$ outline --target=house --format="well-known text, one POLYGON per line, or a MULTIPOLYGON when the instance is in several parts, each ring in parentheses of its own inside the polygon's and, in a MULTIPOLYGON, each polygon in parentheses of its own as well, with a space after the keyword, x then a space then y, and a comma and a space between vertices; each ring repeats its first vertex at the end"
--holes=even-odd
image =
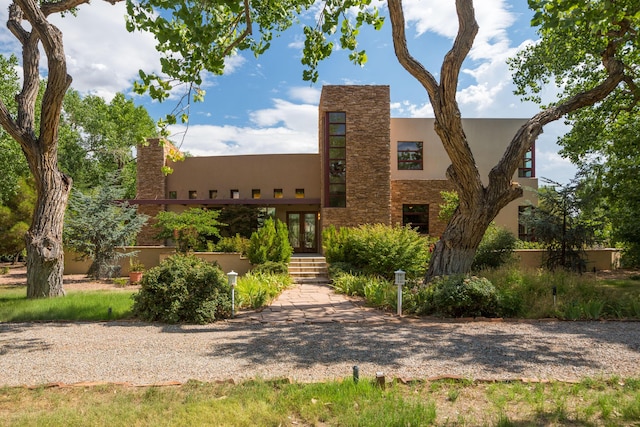
MULTIPOLYGON (((442 201, 440 192, 454 188, 444 175, 450 162, 434 130, 434 118, 390 118, 390 86, 324 86, 319 104, 318 131, 319 152, 315 154, 285 154, 191 157, 175 163, 166 157, 173 148, 170 144, 161 145, 157 139, 146 146, 138 146, 138 193, 136 199, 140 212, 152 216, 163 210, 181 211, 190 207, 220 208, 231 205, 255 206, 287 223, 291 242, 296 252, 321 252, 321 230, 329 226, 355 226, 366 223, 409 224, 423 233, 437 236, 442 233, 446 224, 437 219, 442 201), (162 166, 170 166, 174 173, 164 176, 162 166)), ((518 128, 524 123, 524 119, 464 119, 463 125, 481 175, 486 177, 491 167, 495 165, 518 128)), ((518 224, 519 214, 529 201, 536 203, 535 150, 530 150, 514 177, 525 190, 525 196, 504 208, 494 222, 521 235, 527 231, 518 224)), ((152 239, 156 231, 147 226, 138 236, 138 245, 155 245, 162 243, 152 239)))

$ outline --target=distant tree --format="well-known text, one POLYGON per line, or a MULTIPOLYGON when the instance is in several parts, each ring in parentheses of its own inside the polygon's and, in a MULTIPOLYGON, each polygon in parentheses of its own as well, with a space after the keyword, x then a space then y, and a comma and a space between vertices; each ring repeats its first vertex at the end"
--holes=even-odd
POLYGON ((597 243, 597 230, 601 228, 604 221, 583 214, 582 208, 585 203, 577 189, 577 184, 563 185, 553 182, 554 186, 541 187, 538 192, 538 207, 532 207, 526 211, 522 219, 527 226, 531 228, 536 240, 541 243, 546 250, 545 264, 550 269, 562 268, 583 273, 586 268, 586 256, 585 249, 597 243))
POLYGON ((169 211, 160 212, 156 217, 155 227, 160 230, 155 239, 171 239, 175 242, 177 252, 186 253, 196 250, 206 250, 207 246, 207 241, 216 239, 220 237, 220 227, 226 225, 218 221, 220 213, 218 210, 209 210, 198 208, 192 208, 180 213, 169 211))
POLYGON ((25 237, 31 221, 33 208, 35 204, 36 197, 33 181, 27 178, 19 178, 15 192, 8 199, 4 204, 0 204, 0 247, 0 254, 5 255, 12 256, 15 263, 20 254, 24 251, 26 246, 25 237))
MULTIPOLYGON (((6 132, 0 127, 0 170, 2 170, 2 178, 0 181, 0 203, 4 203, 11 197, 16 196, 21 178, 29 176, 29 169, 19 144, 6 132)), ((7 107, 12 111, 16 111, 16 106, 15 99, 11 99, 19 90, 19 81, 16 69, 18 63, 17 58, 13 56, 6 58, 0 54, 0 99, 9 99, 7 107)))
POLYGON ((156 124, 144 107, 135 105, 132 99, 126 99, 122 93, 116 94, 109 104, 100 97, 91 94, 82 98, 76 90, 69 90, 64 100, 62 119, 64 131, 61 133, 59 159, 61 169, 73 178, 75 187, 84 190, 96 187, 106 180, 107 175, 117 172, 126 191, 123 198, 135 198, 136 167, 133 150, 138 143, 144 142, 147 138, 157 136, 156 124))
POLYGON ((92 259, 92 263, 88 272, 88 276, 99 279, 113 277, 119 274, 119 259, 133 255, 133 252, 127 253, 116 250, 133 243, 137 234, 149 217, 137 213, 137 206, 130 205, 126 202, 119 202, 125 192, 124 188, 116 183, 114 176, 109 176, 109 181, 90 194, 85 194, 78 190, 73 191, 65 218, 64 240, 67 247, 72 248, 84 258, 92 259))

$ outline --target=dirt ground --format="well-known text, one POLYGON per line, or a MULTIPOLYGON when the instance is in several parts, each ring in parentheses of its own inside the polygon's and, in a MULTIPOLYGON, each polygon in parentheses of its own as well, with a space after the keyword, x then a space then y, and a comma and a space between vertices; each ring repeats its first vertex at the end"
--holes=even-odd
MULTIPOLYGON (((123 286, 115 283, 111 280, 95 280, 82 274, 74 274, 70 275, 64 275, 63 284, 65 291, 74 290, 134 290, 140 288, 135 285, 129 285, 123 286)), ((0 269, 8 267, 10 271, 6 274, 0 274, 0 286, 26 286, 27 277, 25 263, 19 263, 13 264, 7 263, 0 263, 0 269)))

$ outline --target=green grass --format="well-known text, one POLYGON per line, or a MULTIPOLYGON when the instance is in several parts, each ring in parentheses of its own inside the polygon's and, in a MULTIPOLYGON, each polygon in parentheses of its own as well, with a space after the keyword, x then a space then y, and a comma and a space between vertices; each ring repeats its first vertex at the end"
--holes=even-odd
POLYGON ((241 308, 246 308, 257 309, 269 304, 279 295, 293 283, 291 277, 287 274, 251 273, 251 272, 238 278, 236 289, 236 304, 241 308))
POLYGON ((232 426, 285 426, 308 425, 331 426, 416 426, 447 425, 466 426, 591 425, 632 426, 640 422, 640 379, 588 379, 578 384, 505 382, 497 383, 447 380, 409 384, 388 383, 384 389, 375 386, 373 379, 362 378, 357 384, 349 380, 310 384, 290 383, 286 381, 248 381, 238 384, 189 382, 181 386, 159 387, 130 387, 115 385, 62 388, 0 388, 0 418, 5 426, 153 426, 193 425, 232 426))
POLYGON ((69 292, 63 297, 44 299, 26 299, 26 286, 0 286, 0 322, 45 321, 103 321, 130 318, 133 301, 131 296, 135 291, 87 291, 69 292))

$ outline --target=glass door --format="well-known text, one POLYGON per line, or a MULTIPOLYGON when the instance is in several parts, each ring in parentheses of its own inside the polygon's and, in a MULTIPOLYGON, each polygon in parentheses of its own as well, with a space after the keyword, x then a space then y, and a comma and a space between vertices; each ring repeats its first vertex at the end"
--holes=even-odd
POLYGON ((311 253, 317 252, 317 212, 289 212, 287 215, 287 223, 289 231, 289 237, 290 243, 296 253, 304 252, 311 253))

